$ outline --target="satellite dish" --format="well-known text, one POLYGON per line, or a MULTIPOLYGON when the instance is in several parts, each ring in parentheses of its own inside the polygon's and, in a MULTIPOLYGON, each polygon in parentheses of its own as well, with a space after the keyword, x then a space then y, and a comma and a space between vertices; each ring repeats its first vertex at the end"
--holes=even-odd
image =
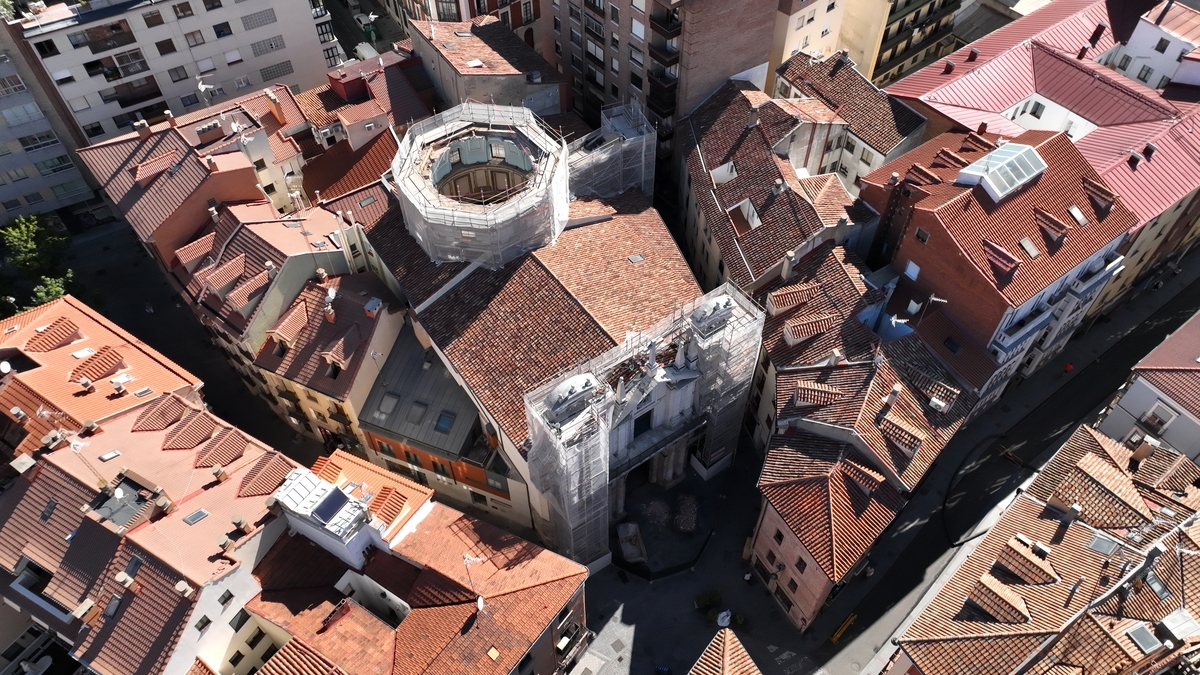
POLYGON ((0 364, 0 374, 6 375, 12 372, 12 367, 10 363, 6 361, 2 361, 0 364))

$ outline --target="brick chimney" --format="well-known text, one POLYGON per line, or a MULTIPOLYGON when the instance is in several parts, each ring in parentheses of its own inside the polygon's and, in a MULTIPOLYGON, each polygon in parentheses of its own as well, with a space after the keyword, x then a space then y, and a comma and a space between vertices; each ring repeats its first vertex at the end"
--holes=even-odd
POLYGON ((350 73, 343 69, 327 72, 327 77, 330 88, 348 103, 353 103, 368 99, 369 93, 365 79, 358 72, 350 73))
POLYGON ((151 136, 151 131, 148 123, 144 120, 137 120, 133 125, 133 127, 137 133, 141 141, 145 141, 151 136))
POLYGON ((271 89, 264 90, 269 109, 275 119, 281 126, 287 123, 285 114, 277 96, 271 89))

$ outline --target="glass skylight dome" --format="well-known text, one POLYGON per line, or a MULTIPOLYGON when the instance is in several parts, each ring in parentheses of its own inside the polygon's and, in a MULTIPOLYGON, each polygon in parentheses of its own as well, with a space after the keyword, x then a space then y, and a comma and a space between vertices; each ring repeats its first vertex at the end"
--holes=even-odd
POLYGON ((960 170, 956 183, 971 185, 981 184, 992 199, 998 202, 1045 171, 1047 165, 1033 147, 1024 144, 1007 143, 960 170))

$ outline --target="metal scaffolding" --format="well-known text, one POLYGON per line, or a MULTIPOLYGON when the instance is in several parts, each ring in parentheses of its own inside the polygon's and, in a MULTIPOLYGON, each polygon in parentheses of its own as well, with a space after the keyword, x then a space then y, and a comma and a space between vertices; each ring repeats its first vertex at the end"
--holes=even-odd
POLYGON ((572 198, 591 195, 602 197, 613 197, 631 187, 637 188, 648 197, 653 197, 654 188, 655 156, 657 139, 655 130, 649 123, 636 102, 608 105, 601 112, 601 128, 575 141, 569 146, 571 189, 572 198))
POLYGON ((704 467, 713 468, 732 454, 759 352, 764 313, 732 285, 726 284, 684 306, 645 331, 629 335, 625 343, 539 386, 524 397, 530 442, 528 457, 532 483, 547 499, 553 514, 556 549, 580 563, 592 563, 609 552, 609 483, 663 451, 685 447, 704 467), (636 417, 645 417, 657 406, 663 407, 653 428, 634 430, 636 417), (670 392, 690 393, 687 401, 672 400, 670 392))
POLYGON ((467 102, 411 126, 401 141, 391 171, 393 186, 410 233, 435 262, 475 262, 494 270, 532 249, 553 243, 566 225, 569 209, 567 144, 551 132, 526 108, 467 102), (474 202, 439 193, 439 185, 454 169, 495 164, 524 175, 525 181, 474 202))

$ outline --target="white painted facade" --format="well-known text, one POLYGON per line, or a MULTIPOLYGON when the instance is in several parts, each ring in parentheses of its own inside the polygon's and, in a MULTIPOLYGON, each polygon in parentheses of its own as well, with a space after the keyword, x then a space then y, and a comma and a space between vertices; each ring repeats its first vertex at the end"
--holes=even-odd
POLYGON ((289 0, 285 3, 270 3, 259 0, 184 0, 158 3, 93 0, 82 13, 77 6, 54 5, 24 21, 20 27, 80 129, 92 142, 125 133, 139 114, 150 122, 160 121, 166 108, 178 115, 229 99, 267 85, 283 82, 297 92, 324 84, 326 70, 345 58, 333 34, 330 16, 318 0, 289 0))
POLYGON ((1200 418, 1175 402, 1165 393, 1136 374, 1125 387, 1098 426, 1099 430, 1112 438, 1126 442, 1138 435, 1157 438, 1181 453, 1195 460, 1200 457, 1200 418), (1161 426, 1156 420, 1166 421, 1161 426))
MULTIPOLYGON (((1182 56, 1197 48, 1196 39, 1178 35, 1155 23, 1158 17, 1152 9, 1149 19, 1141 17, 1127 44, 1118 44, 1094 60, 1152 88, 1161 89, 1174 78, 1182 56)), ((1193 11, 1179 4, 1172 11, 1193 11)))

